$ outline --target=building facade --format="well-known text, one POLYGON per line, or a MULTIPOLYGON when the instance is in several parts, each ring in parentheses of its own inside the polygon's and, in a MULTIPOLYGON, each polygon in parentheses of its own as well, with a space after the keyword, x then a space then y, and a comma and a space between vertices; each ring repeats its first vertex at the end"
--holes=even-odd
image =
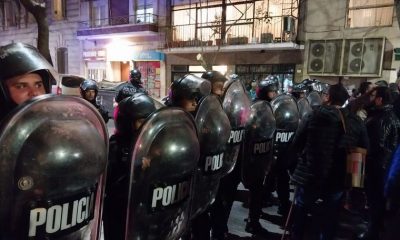
MULTIPOLYGON (((49 41, 50 51, 54 66, 58 71, 63 73, 80 74, 84 71, 81 60, 81 43, 76 37, 76 33, 80 16, 80 0, 71 0, 67 2, 62 0, 47 0, 46 5, 49 27, 49 41)), ((36 22, 31 14, 27 13, 23 6, 18 6, 14 0, 3 0, 0 9, 0 45, 5 45, 14 42, 21 42, 37 46, 37 26, 36 22)))
POLYGON ((236 74, 249 86, 252 81, 259 81, 271 74, 279 77, 282 89, 285 82, 293 82, 296 78, 296 68, 302 68, 303 58, 302 60, 304 46, 297 44, 297 29, 299 1, 295 0, 265 0, 255 1, 237 0, 233 1, 219 0, 176 0, 171 2, 171 24, 165 40, 165 51, 167 62, 166 68, 167 80, 172 81, 187 73, 200 74, 205 71, 206 66, 222 72, 228 75, 236 74))
MULTIPOLYGON (((207 68, 216 69, 228 75, 235 73, 247 84, 265 78, 268 74, 276 75, 280 80, 282 89, 287 82, 300 81, 305 78, 315 78, 334 83, 342 76, 347 83, 358 85, 360 81, 382 79, 392 82, 396 81, 400 64, 393 52, 397 49, 400 55, 399 40, 400 33, 395 13, 393 0, 342 0, 338 1, 320 0, 166 0, 46 0, 50 30, 50 49, 52 58, 58 72, 81 75, 100 81, 118 82, 128 80, 130 69, 137 68, 142 72, 144 85, 155 98, 164 97, 171 82, 187 73, 200 74, 207 68)), ((4 45, 14 41, 18 41, 36 45, 37 27, 33 18, 11 0, 5 0, 0 15, 0 44, 4 45)))
POLYGON ((307 0, 303 7, 305 13, 302 27, 302 35, 300 40, 304 42, 305 48, 304 54, 303 77, 317 78, 329 82, 335 82, 342 76, 346 85, 358 86, 361 81, 371 81, 383 79, 389 82, 396 82, 400 63, 395 57, 394 51, 400 45, 400 33, 393 0, 343 0, 339 1, 319 0, 307 0))

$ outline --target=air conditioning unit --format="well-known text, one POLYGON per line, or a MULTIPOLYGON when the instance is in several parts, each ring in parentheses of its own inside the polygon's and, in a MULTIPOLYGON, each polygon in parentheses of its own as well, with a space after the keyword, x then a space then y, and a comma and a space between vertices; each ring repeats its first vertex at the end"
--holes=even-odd
POLYGON ((341 55, 342 47, 342 40, 311 40, 309 45, 308 66, 308 73, 315 75, 334 75, 339 74, 340 70, 341 55))
POLYGON ((369 38, 367 39, 349 39, 345 40, 345 52, 343 62, 343 67, 342 71, 344 75, 374 75, 379 76, 381 72, 384 49, 384 38, 369 38))

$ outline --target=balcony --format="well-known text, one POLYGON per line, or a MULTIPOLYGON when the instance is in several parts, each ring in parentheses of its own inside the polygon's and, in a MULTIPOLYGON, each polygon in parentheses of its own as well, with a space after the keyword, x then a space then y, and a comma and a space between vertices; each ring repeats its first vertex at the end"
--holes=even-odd
POLYGON ((291 46, 295 45, 296 33, 295 27, 296 19, 290 16, 280 16, 278 17, 244 19, 233 21, 227 21, 224 25, 219 23, 214 22, 172 26, 168 31, 171 31, 170 40, 166 40, 165 48, 174 51, 183 51, 178 48, 210 48, 210 50, 217 48, 224 49, 253 48, 258 49, 267 46, 291 46), (225 24, 225 38, 223 40, 221 31, 225 24))
POLYGON ((137 15, 114 17, 113 18, 97 19, 90 21, 83 22, 79 22, 77 34, 78 39, 89 39, 110 38, 115 35, 130 36, 139 36, 158 35, 158 16, 151 14, 144 14, 142 15, 137 15))

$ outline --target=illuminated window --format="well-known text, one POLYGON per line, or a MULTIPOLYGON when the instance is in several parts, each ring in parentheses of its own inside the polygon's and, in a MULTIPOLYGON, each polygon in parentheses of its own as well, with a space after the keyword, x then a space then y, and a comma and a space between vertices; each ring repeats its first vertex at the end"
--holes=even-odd
POLYGON ((152 1, 146 0, 139 0, 136 12, 136 23, 152 23, 154 22, 153 15, 153 10, 152 1))
POLYGON ((56 20, 64 20, 66 17, 66 0, 53 0, 52 5, 53 15, 53 19, 56 20))
POLYGON ((359 27, 384 26, 392 26, 394 0, 349 0, 348 8, 347 23, 346 27, 352 28, 359 27))

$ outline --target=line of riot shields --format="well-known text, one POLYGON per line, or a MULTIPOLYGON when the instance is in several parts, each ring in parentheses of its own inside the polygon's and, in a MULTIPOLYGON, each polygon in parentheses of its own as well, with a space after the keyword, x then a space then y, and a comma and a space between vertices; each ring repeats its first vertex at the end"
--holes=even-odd
MULTIPOLYGON (((180 108, 163 106, 155 101, 158 109, 147 117, 129 154, 129 165, 130 172, 126 203, 125 239, 178 239, 188 232, 190 225, 190 220, 202 213, 215 199, 220 178, 232 172, 238 157, 242 157, 242 180, 245 186, 264 179, 276 158, 276 152, 282 153, 288 148, 302 117, 311 112, 314 102, 319 101, 317 92, 309 92, 308 97, 297 100, 289 94, 279 94, 271 103, 261 100, 251 103, 241 82, 235 79, 226 87, 222 100, 211 93, 200 99, 194 116, 180 108), (244 154, 239 156, 241 147, 244 154)), ((44 95, 33 99, 17 107, 0 125, 0 239, 4 240, 35 239, 88 239, 95 240, 100 239, 103 201, 107 168, 108 142, 107 128, 99 112, 88 102, 76 97, 44 95)))

